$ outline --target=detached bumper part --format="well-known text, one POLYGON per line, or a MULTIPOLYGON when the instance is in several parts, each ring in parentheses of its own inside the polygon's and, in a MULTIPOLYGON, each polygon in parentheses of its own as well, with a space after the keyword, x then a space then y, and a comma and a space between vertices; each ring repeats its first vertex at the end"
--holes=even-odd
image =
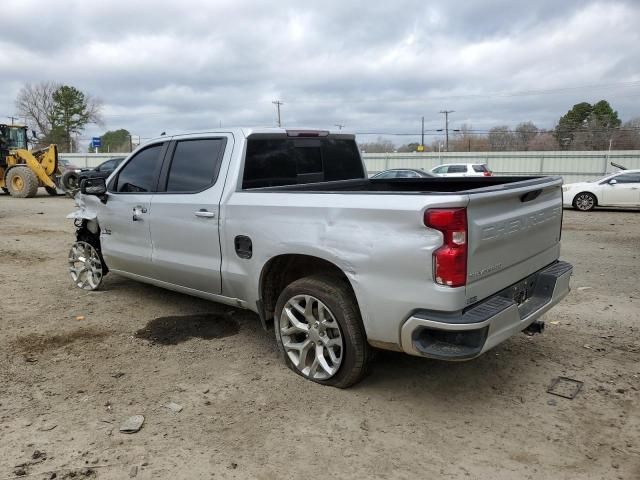
POLYGON ((525 279, 462 311, 447 313, 424 310, 415 312, 403 325, 401 331, 401 341, 403 350, 409 354, 444 360, 464 360, 474 358, 519 332, 525 329, 570 292, 569 281, 572 271, 572 265, 566 262, 556 262, 525 279))

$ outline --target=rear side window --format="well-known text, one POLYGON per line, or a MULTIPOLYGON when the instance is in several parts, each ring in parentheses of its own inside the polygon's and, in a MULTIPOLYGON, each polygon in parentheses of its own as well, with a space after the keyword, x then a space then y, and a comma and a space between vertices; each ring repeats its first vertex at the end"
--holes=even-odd
POLYGON ((479 164, 481 165, 472 165, 473 170, 478 173, 486 172, 488 171, 485 165, 479 164))
POLYGON ((450 165, 447 170, 447 173, 466 173, 467 171, 467 166, 465 165, 450 165))
POLYGON ((441 166, 432 170, 433 172, 434 173, 439 174, 446 173, 448 167, 446 166, 441 166))
POLYGON ((133 157, 129 161, 120 172, 115 184, 115 191, 122 193, 143 193, 156 191, 156 185, 161 162, 161 154, 164 144, 155 144, 139 152, 133 157))
POLYGON ((366 178, 355 141, 345 139, 323 138, 286 138, 248 139, 243 179, 243 189, 311 183, 329 181, 366 178))
POLYGON ((618 184, 619 183, 640 183, 640 173, 626 173, 628 174, 623 174, 616 177, 615 178, 618 184))
POLYGON ((204 139, 177 141, 168 175, 166 192, 199 192, 214 184, 217 180, 226 141, 224 138, 210 138, 204 139))

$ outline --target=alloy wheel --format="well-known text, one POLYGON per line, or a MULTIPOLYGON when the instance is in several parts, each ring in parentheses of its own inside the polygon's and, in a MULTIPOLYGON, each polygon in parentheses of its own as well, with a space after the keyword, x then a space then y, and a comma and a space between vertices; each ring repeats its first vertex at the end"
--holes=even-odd
POLYGON ((86 242, 78 241, 71 248, 68 259, 69 265, 69 271, 74 284, 78 287, 87 290, 96 290, 102 282, 103 276, 103 266, 100 256, 95 248, 86 242))
POLYGON ((307 377, 316 380, 325 380, 330 378, 338 372, 343 359, 344 346, 342 334, 340 327, 335 317, 326 305, 318 299, 310 295, 296 295, 288 300, 282 310, 279 322, 279 326, 282 344, 289 359, 298 371, 307 377))
POLYGON ((575 204, 577 209, 584 211, 590 210, 594 208, 595 202, 593 196, 586 193, 584 193, 577 196, 575 200, 575 204))

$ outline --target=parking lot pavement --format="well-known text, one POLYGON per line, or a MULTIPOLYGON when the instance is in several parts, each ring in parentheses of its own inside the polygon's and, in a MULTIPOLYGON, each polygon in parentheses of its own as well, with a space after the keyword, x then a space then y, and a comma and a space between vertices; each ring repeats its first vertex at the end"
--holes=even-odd
POLYGON ((271 332, 263 332, 254 314, 108 275, 100 292, 86 292, 73 287, 66 271, 66 253, 74 239, 72 222, 63 217, 74 208, 71 199, 44 196, 23 200, 0 195, 0 440, 0 478, 54 471, 58 479, 80 474, 98 478, 252 478, 333 477, 337 478, 640 479, 640 213, 626 211, 564 212, 563 258, 574 264, 573 292, 546 316, 547 328, 543 335, 517 336, 478 359, 463 363, 445 363, 390 353, 378 354, 369 377, 350 390, 321 387, 292 374, 280 361, 271 332), (573 401, 546 393, 549 383, 559 375, 585 382, 573 401), (140 432, 129 434, 119 432, 120 424, 133 414, 146 417, 140 432))

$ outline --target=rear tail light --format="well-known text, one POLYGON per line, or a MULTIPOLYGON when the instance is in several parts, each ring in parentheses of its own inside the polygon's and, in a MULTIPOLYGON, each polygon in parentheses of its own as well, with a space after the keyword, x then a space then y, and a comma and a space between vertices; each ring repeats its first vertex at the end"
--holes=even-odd
POLYGON ((465 208, 449 208, 445 209, 429 209, 424 212, 424 225, 442 232, 444 244, 433 253, 433 270, 436 283, 452 287, 466 286, 467 266, 467 217, 465 208))
POLYGON ((492 172, 490 171, 485 171, 483 174, 483 176, 487 177, 488 176, 492 176, 492 172))

